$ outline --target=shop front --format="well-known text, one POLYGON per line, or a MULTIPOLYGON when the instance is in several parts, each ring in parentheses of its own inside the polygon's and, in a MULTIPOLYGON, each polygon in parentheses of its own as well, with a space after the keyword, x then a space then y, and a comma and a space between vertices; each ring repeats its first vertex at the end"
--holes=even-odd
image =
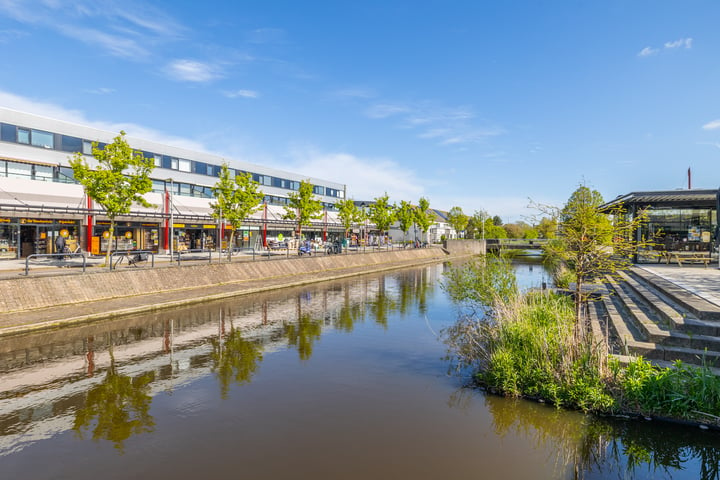
POLYGON ((619 197, 603 206, 608 211, 620 205, 631 218, 644 212, 646 220, 636 234, 637 239, 651 242, 651 248, 637 257, 639 262, 648 261, 655 262, 664 256, 659 252, 706 252, 710 255, 714 254, 718 239, 718 221, 717 216, 720 194, 719 190, 694 190, 655 191, 651 192, 635 192, 619 197))
POLYGON ((119 251, 138 250, 158 252, 160 239, 160 223, 132 222, 116 222, 113 237, 111 240, 109 230, 110 222, 101 220, 95 222, 90 248, 90 253, 94 255, 100 255, 106 253, 108 249, 108 245, 112 242, 112 251, 119 251))
MULTIPOLYGON (((45 254, 58 253, 55 246, 58 237, 62 236, 64 240, 63 244, 71 251, 76 251, 79 246, 80 221, 71 219, 54 219, 20 218, 17 221, 16 234, 20 241, 13 244, 9 243, 8 249, 19 249, 19 257, 24 258, 33 254, 45 254)), ((10 235, 15 233, 10 227, 10 235)), ((3 224, 11 227, 13 225, 3 224)))
POLYGON ((174 223, 173 228, 174 236, 173 247, 174 251, 199 250, 215 250, 218 227, 216 224, 201 224, 179 223, 174 223))

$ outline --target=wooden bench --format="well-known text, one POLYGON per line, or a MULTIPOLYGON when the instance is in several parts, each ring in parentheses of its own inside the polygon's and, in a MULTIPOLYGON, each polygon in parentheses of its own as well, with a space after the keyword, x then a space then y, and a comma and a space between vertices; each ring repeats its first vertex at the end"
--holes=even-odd
POLYGON ((710 252, 704 251, 700 252, 700 251, 695 252, 689 251, 675 251, 673 252, 667 252, 668 256, 668 264, 672 260, 676 262, 680 267, 684 263, 688 264, 699 263, 703 263, 706 268, 711 260, 710 252))

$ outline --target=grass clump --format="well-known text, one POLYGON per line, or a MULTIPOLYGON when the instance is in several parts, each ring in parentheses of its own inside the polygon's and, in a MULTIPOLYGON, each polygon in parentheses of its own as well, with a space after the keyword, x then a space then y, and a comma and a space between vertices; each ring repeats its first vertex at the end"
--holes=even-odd
POLYGON ((610 362, 612 375, 610 379, 618 405, 623 410, 637 412, 644 415, 657 415, 715 423, 720 422, 720 378, 712 372, 708 365, 692 366, 677 360, 670 368, 659 368, 640 357, 631 362, 623 369, 616 360, 610 362))
POLYGON ((708 366, 696 367, 678 361, 670 368, 656 367, 641 357, 624 366, 614 359, 609 359, 604 347, 595 343, 583 324, 575 322, 575 308, 571 297, 543 291, 520 292, 514 280, 511 263, 506 259, 488 256, 475 262, 466 264, 447 274, 443 286, 461 308, 459 321, 442 332, 459 366, 471 368, 478 382, 489 389, 510 396, 525 396, 539 398, 560 406, 601 413, 629 413, 685 419, 720 425, 720 379, 708 366))
POLYGON ((445 331, 445 337, 456 353, 460 363, 478 368, 477 379, 481 384, 511 396, 528 396, 541 398, 560 406, 578 408, 585 411, 610 409, 613 401, 606 388, 601 374, 604 370, 603 355, 575 325, 572 298, 547 292, 519 292, 515 283, 507 280, 512 271, 512 265, 506 259, 488 256, 474 263, 467 264, 447 276, 444 286, 454 299, 470 299, 470 309, 464 311, 458 323, 445 331), (477 302, 486 302, 484 309, 478 308, 477 302))

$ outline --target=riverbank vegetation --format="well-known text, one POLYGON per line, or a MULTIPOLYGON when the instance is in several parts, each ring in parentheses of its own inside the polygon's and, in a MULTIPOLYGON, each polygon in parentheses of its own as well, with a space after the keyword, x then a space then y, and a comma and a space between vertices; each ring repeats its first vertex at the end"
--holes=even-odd
POLYGON ((444 331, 444 336, 459 367, 470 368, 477 383, 491 391, 512 397, 524 396, 539 399, 557 405, 595 413, 651 415, 699 421, 720 426, 720 380, 706 367, 695 367, 678 362, 671 368, 660 368, 639 357, 625 367, 605 352, 603 345, 596 343, 585 323, 576 323, 574 303, 571 296, 547 291, 520 291, 515 280, 511 263, 500 257, 487 256, 447 271, 444 287, 451 297, 461 307, 458 322, 444 331))

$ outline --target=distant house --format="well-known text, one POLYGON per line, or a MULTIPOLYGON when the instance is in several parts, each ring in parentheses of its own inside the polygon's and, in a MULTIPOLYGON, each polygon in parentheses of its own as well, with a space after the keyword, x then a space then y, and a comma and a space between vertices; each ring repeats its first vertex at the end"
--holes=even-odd
POLYGON ((399 223, 395 222, 391 227, 388 233, 389 237, 393 242, 412 241, 417 240, 422 242, 426 241, 429 243, 438 243, 442 241, 443 234, 446 239, 453 239, 457 238, 457 233, 450 225, 447 218, 448 212, 435 209, 429 209, 428 211, 431 215, 433 221, 426 235, 416 225, 412 225, 406 235, 400 230, 399 223))

